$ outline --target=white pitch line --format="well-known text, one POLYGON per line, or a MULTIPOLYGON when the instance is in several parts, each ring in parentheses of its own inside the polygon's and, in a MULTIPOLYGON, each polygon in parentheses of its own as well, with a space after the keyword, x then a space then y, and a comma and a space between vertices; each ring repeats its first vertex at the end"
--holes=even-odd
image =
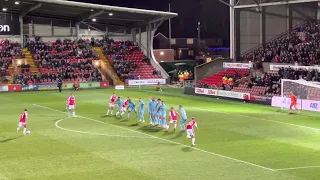
POLYGON ((71 132, 79 133, 84 134, 95 135, 100 136, 115 137, 130 138, 134 138, 149 139, 154 138, 152 137, 147 137, 137 136, 133 136, 117 135, 108 134, 98 133, 94 133, 82 131, 67 129, 68 128, 64 128, 58 125, 59 123, 60 122, 64 120, 69 119, 69 116, 68 118, 64 118, 59 120, 55 123, 55 126, 60 129, 63 130, 71 132))
MULTIPOLYGON (((259 165, 245 161, 237 159, 219 154, 212 152, 204 150, 194 147, 180 143, 162 138, 145 133, 127 128, 104 122, 94 119, 82 116, 77 116, 91 121, 99 122, 98 123, 106 124, 117 127, 121 129, 122 129, 138 133, 138 134, 142 134, 146 136, 152 137, 153 139, 157 139, 168 142, 174 144, 180 145, 184 147, 188 147, 192 149, 196 150, 209 154, 223 158, 231 160, 238 162, 256 167, 267 170, 271 171, 275 171, 275 170, 270 168, 259 165)), ((51 108, 45 106, 37 105, 39 104, 34 104, 32 105, 37 106, 46 109, 62 113, 67 114, 67 113, 62 111, 51 108)))
POLYGON ((319 166, 308 166, 300 167, 288 168, 276 169, 273 170, 277 171, 283 171, 290 170, 305 169, 316 168, 320 168, 320 164, 319 166))
MULTIPOLYGON (((215 112, 223 114, 233 115, 243 117, 249 118, 256 119, 264 121, 272 122, 282 124, 293 126, 299 127, 302 128, 310 129, 318 131, 320 131, 320 128, 315 128, 307 126, 299 125, 298 124, 294 124, 278 121, 272 120, 256 117, 245 115, 235 113, 231 113, 220 111, 214 111, 202 108, 194 108, 192 109, 196 109, 208 111, 215 112)), ((173 94, 162 92, 162 94, 172 95, 173 94)), ((152 91, 148 91, 140 90, 146 92, 150 92, 152 91)), ((224 102, 229 103, 231 102, 226 101, 224 102)), ((270 110, 269 108, 265 108, 265 109, 269 109, 270 110)), ((235 103, 230 103, 232 104, 233 104, 235 103)))

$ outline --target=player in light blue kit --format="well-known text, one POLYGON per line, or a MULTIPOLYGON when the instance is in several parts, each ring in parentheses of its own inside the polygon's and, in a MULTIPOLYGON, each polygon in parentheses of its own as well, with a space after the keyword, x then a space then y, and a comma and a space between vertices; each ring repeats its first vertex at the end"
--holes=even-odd
POLYGON ((132 111, 134 111, 135 112, 137 117, 138 117, 138 114, 136 110, 136 106, 134 102, 130 99, 129 98, 128 109, 127 119, 131 118, 130 117, 131 110, 132 111))
POLYGON ((140 120, 138 121, 142 122, 146 122, 144 120, 144 107, 145 103, 143 102, 141 98, 139 98, 140 107, 139 108, 140 120))
POLYGON ((180 123, 180 129, 181 131, 185 131, 185 123, 187 119, 187 115, 185 110, 183 108, 181 104, 179 107, 179 108, 181 116, 180 123))
POLYGON ((154 106, 153 100, 149 95, 148 102, 148 113, 149 117, 150 125, 153 125, 154 124, 152 114, 154 108, 153 104, 154 106))
POLYGON ((116 111, 117 113, 120 112, 122 104, 123 104, 123 101, 119 96, 116 101, 117 105, 116 111))
POLYGON ((156 116, 155 114, 156 118, 156 125, 159 127, 163 126, 162 125, 161 117, 161 113, 160 108, 162 104, 161 101, 160 97, 156 102, 156 116))
POLYGON ((161 110, 160 114, 161 114, 162 127, 167 131, 169 127, 167 124, 166 117, 166 106, 164 102, 165 101, 162 101, 161 106, 161 110))

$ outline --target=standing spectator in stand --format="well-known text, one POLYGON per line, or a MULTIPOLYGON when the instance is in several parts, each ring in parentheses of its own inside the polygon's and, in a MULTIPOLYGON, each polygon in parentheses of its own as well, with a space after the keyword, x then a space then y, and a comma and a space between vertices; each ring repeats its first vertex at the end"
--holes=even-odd
POLYGON ((57 82, 57 86, 59 90, 60 93, 62 90, 62 83, 63 85, 62 80, 60 77, 58 77, 57 82))
POLYGON ((228 80, 228 84, 232 90, 233 87, 233 78, 231 76, 228 80))
POLYGON ((222 85, 224 91, 226 88, 227 83, 228 79, 225 75, 222 77, 222 85))

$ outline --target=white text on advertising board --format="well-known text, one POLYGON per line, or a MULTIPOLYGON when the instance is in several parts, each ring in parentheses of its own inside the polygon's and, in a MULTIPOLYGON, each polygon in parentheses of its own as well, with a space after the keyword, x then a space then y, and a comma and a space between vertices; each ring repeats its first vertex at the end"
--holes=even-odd
POLYGON ((10 32, 10 26, 8 25, 0 25, 0 32, 10 32))
POLYGON ((158 83, 161 84, 166 84, 166 83, 165 79, 144 79, 142 80, 129 80, 128 83, 129 86, 138 85, 157 85, 158 83))

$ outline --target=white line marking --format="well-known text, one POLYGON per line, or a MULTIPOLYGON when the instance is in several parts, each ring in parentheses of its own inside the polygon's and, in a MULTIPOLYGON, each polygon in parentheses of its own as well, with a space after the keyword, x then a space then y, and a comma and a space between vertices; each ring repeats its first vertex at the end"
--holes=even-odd
MULTIPOLYGON (((238 162, 253 166, 263 169, 271 171, 275 171, 275 170, 270 168, 259 165, 245 161, 237 159, 219 154, 212 152, 204 150, 194 147, 180 143, 173 141, 165 139, 155 136, 145 133, 127 128, 126 128, 112 124, 111 124, 97 120, 90 118, 82 116, 77 116, 91 121, 99 122, 98 123, 106 124, 130 131, 135 132, 139 134, 142 134, 146 136, 153 137, 153 139, 157 139, 168 142, 174 144, 180 145, 184 147, 188 147, 192 149, 196 150, 213 155, 223 158, 232 160, 238 162)), ((67 114, 67 113, 62 111, 43 106, 36 104, 32 104, 35 106, 37 106, 46 109, 62 113, 67 114)))
POLYGON ((136 138, 149 139, 154 137, 147 137, 137 136, 133 136, 117 135, 108 134, 98 133, 94 133, 82 131, 67 129, 68 128, 64 128, 58 125, 59 123, 60 122, 64 120, 69 119, 69 116, 68 118, 64 118, 59 120, 55 123, 55 126, 60 129, 63 130, 71 132, 86 134, 93 135, 101 136, 114 137, 130 138, 136 138))
MULTIPOLYGON (((215 112, 223 114, 234 115, 242 117, 257 119, 264 121, 272 122, 276 123, 289 125, 298 127, 310 129, 318 131, 320 131, 320 128, 315 128, 307 126, 300 125, 294 124, 278 121, 272 120, 256 117, 244 115, 235 113, 231 113, 219 111, 214 111, 202 108, 195 108, 197 107, 193 108, 194 109, 196 109, 208 111, 215 112)), ((172 93, 161 92, 162 94, 173 95, 172 93)), ((223 103, 235 104, 235 103, 227 101, 226 101, 223 103)), ((270 110, 271 108, 260 107, 262 108, 270 110)), ((153 92, 151 91, 142 90, 140 91, 149 92, 153 92)), ((202 96, 196 96, 199 97, 204 97, 202 96)))
POLYGON ((282 124, 293 126, 299 127, 301 128, 312 129, 310 130, 320 131, 320 129, 319 128, 315 128, 307 126, 300 125, 294 124, 278 121, 272 120, 256 117, 245 115, 235 113, 231 113, 218 111, 214 111, 206 109, 200 108, 195 108, 193 109, 205 110, 213 112, 215 112, 223 114, 233 115, 243 117, 249 118, 256 119, 264 121, 277 123, 282 124))
POLYGON ((303 169, 316 168, 320 168, 320 164, 319 166, 310 166, 300 167, 288 168, 276 169, 273 170, 277 171, 283 171, 290 170, 303 169))

